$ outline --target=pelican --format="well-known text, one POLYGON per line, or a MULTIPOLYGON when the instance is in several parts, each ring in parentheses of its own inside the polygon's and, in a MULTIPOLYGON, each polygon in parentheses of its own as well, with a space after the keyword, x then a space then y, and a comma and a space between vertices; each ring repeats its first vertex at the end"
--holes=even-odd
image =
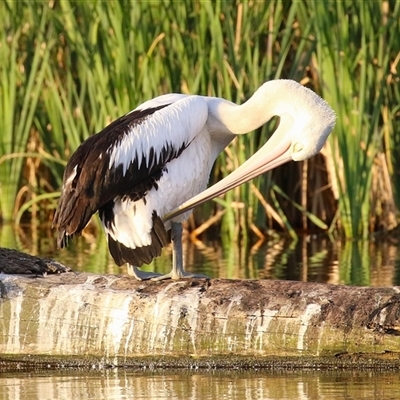
POLYGON ((116 264, 120 266, 127 263, 128 273, 139 280, 150 279, 154 280, 205 277, 185 271, 182 256, 182 223, 190 215, 192 208, 290 160, 301 161, 313 156, 320 151, 335 123, 335 114, 326 102, 312 91, 291 80, 275 80, 264 83, 242 106, 221 98, 179 94, 162 95, 144 103, 113 122, 101 131, 85 140, 72 155, 65 169, 61 194, 52 225, 58 228, 58 247, 64 248, 73 236, 79 235, 88 223, 92 215, 98 212, 107 238, 109 250, 116 264), (250 132, 266 123, 274 116, 280 117, 279 126, 265 145, 235 171, 205 191, 210 173, 216 158, 236 136, 250 132), (173 263, 171 272, 165 275, 142 271, 138 267, 152 261, 172 239, 173 247, 173 263))

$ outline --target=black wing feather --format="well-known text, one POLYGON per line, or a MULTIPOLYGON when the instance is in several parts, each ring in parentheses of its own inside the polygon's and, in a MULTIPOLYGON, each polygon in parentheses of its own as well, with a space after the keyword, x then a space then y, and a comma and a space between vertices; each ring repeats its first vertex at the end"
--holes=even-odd
POLYGON ((67 165, 64 175, 64 184, 52 225, 59 229, 58 246, 62 248, 66 246, 70 238, 81 233, 93 214, 103 207, 107 208, 107 204, 118 196, 127 196, 134 201, 143 197, 161 177, 166 163, 177 157, 188 146, 183 144, 180 149, 175 149, 171 146, 166 145, 158 159, 154 149, 150 151, 148 157, 154 157, 148 161, 144 157, 139 165, 137 158, 130 164, 126 173, 122 175, 122 164, 114 168, 109 168, 109 158, 108 149, 120 141, 136 126, 142 123, 152 114, 169 105, 163 105, 158 107, 130 112, 114 121, 100 132, 90 137, 82 143, 71 157, 67 165), (75 173, 74 179, 67 181, 75 173))

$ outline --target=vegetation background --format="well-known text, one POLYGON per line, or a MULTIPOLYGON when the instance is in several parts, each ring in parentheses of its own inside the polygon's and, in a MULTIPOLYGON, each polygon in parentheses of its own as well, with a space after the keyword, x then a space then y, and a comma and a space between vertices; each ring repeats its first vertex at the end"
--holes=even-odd
MULTIPOLYGON (((138 1, 117 0, 113 1, 22 1, 0 0, 0 218, 4 222, 50 225, 61 185, 64 166, 70 155, 83 140, 143 101, 163 93, 178 92, 224 97, 238 103, 244 102, 264 81, 279 78, 294 79, 311 88, 328 101, 338 116, 337 126, 321 154, 303 163, 290 163, 197 209, 188 224, 194 236, 217 225, 222 237, 245 240, 253 234, 261 238, 281 230, 295 238, 299 232, 325 231, 338 237, 365 238, 373 232, 394 229, 399 224, 400 188, 400 81, 398 72, 400 57, 400 2, 395 0, 371 1, 352 0, 334 1, 307 0, 297 1, 174 1, 170 0, 138 1)), ((266 141, 274 127, 274 123, 237 140, 218 159, 211 178, 213 182, 232 171, 266 141)))

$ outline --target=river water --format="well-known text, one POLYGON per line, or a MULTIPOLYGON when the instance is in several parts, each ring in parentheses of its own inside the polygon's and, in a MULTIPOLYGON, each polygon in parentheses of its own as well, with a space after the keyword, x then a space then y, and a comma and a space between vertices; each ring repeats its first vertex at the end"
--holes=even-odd
MULTIPOLYGON (((212 278, 249 279, 281 279, 367 286, 387 286, 400 285, 400 247, 398 234, 390 236, 375 236, 368 240, 338 241, 324 235, 304 235, 295 241, 279 236, 273 236, 262 242, 257 242, 246 245, 218 240, 184 240, 184 257, 187 270, 204 274, 212 278)), ((35 255, 50 257, 62 262, 77 271, 118 274, 126 272, 125 267, 117 268, 108 253, 106 241, 102 231, 92 234, 90 230, 82 237, 75 239, 67 249, 56 250, 55 232, 48 228, 34 229, 30 226, 17 228, 0 225, 0 247, 14 248, 35 255)), ((155 259, 150 266, 142 266, 144 270, 167 273, 171 270, 171 248, 166 247, 159 258, 155 259)))
POLYGON ((62 373, 58 372, 43 372, 0 375, 0 400, 31 400, 78 399, 93 400, 106 399, 110 400, 133 399, 145 399, 172 400, 176 399, 197 400, 217 399, 222 400, 238 400, 291 399, 295 400, 318 399, 383 399, 387 400, 400 398, 400 373, 394 372, 326 371, 288 371, 282 372, 260 371, 161 371, 136 372, 114 370, 101 373, 75 372, 62 373))

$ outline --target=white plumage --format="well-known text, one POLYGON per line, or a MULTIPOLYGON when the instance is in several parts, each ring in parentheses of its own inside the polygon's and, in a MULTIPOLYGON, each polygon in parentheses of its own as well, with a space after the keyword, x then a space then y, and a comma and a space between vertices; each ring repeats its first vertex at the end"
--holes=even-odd
POLYGON ((118 266, 128 262, 128 271, 138 279, 146 279, 155 275, 141 272, 137 267, 152 260, 170 240, 167 233, 170 229, 174 247, 172 273, 155 279, 190 277, 199 276, 185 272, 183 267, 181 243, 181 223, 189 214, 194 206, 214 197, 258 175, 290 160, 305 160, 319 151, 334 126, 335 115, 328 105, 315 93, 291 80, 267 81, 247 102, 240 106, 224 99, 202 96, 192 96, 177 94, 164 95, 148 101, 112 123, 102 131, 86 140, 71 157, 66 168, 62 193, 53 223, 59 230, 58 244, 63 248, 72 236, 80 233, 94 213, 98 211, 107 236, 110 251, 118 266), (250 159, 226 178, 206 190, 210 172, 216 157, 232 140, 236 135, 246 133, 259 127, 275 115, 280 117, 279 127, 269 141, 250 159))
MULTIPOLYGON (((109 168, 114 168, 122 164, 124 174, 132 161, 132 155, 136 156, 139 164, 150 153, 150 149, 153 148, 156 155, 161 154, 166 144, 179 147, 183 144, 188 145, 203 129, 208 117, 208 110, 206 101, 201 96, 190 96, 176 95, 173 96, 176 100, 166 108, 161 109, 155 113, 142 124, 134 125, 129 128, 127 134, 122 138, 120 142, 111 144, 107 151, 110 155, 109 168), (162 127, 162 134, 160 134, 160 127, 162 127)), ((144 108, 141 106, 126 115, 129 116, 133 111, 150 109, 155 106, 168 105, 165 101, 170 100, 171 96, 161 96, 165 99, 161 102, 159 98, 146 102, 147 106, 144 108)), ((148 157, 146 167, 151 168, 148 157)))

